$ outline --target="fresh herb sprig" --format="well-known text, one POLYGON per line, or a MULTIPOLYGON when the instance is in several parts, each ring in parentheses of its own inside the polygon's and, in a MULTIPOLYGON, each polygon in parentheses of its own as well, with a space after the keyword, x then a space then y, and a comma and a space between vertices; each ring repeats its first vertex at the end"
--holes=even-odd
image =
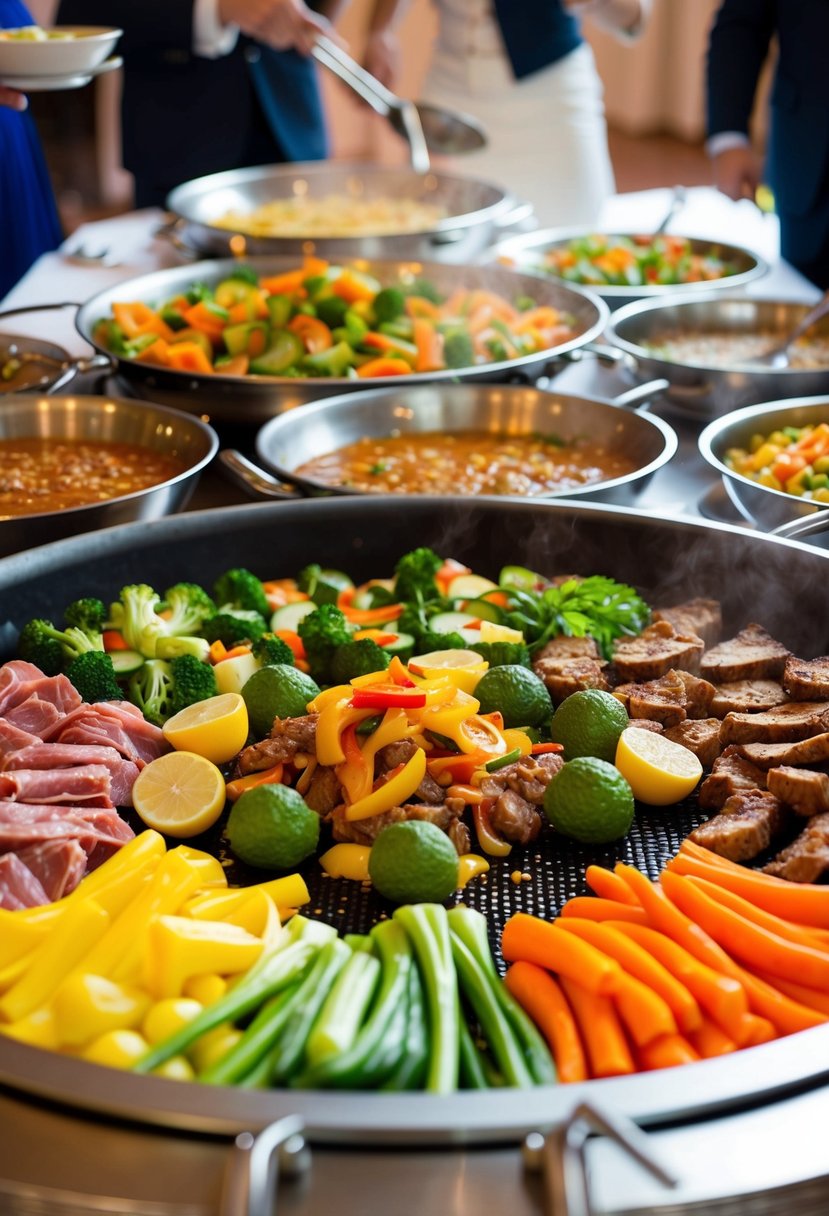
POLYGON ((639 634, 650 619, 650 608, 633 588, 604 576, 591 576, 584 579, 572 578, 557 586, 550 586, 539 592, 508 587, 509 603, 506 624, 522 631, 532 652, 536 652, 552 638, 560 635, 580 637, 589 636, 595 639, 605 658, 612 658, 613 644, 619 636, 639 634))

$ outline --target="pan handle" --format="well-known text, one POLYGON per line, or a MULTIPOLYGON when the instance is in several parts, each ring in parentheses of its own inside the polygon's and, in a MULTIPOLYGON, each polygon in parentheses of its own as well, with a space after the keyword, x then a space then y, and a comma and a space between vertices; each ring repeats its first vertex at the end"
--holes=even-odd
POLYGON ((307 1171, 310 1164, 310 1155, 303 1136, 303 1121, 297 1115, 289 1115, 278 1120, 262 1130, 257 1137, 246 1131, 237 1136, 225 1174, 220 1199, 220 1216, 273 1216, 276 1210, 275 1192, 280 1172, 289 1177, 294 1177, 307 1171))
POLYGON ((28 305, 0 311, 0 319, 23 314, 44 311, 50 311, 68 308, 72 308, 79 310, 82 306, 79 302, 65 301, 57 303, 36 304, 28 305))
MULTIPOLYGON (((166 241, 185 261, 196 261, 202 256, 198 250, 188 244, 178 233, 186 231, 186 222, 180 217, 172 217, 157 227, 153 233, 154 237, 166 241)), ((233 252, 228 247, 228 255, 233 252)), ((228 239, 233 234, 228 233, 228 239)))
POLYGON ((550 361, 548 374, 553 374, 561 368, 557 365, 581 362, 585 357, 591 357, 615 370, 636 370, 636 361, 631 355, 618 348, 606 344, 602 342, 589 342, 556 356, 550 361))
POLYGON ((260 498, 284 500, 295 500, 303 497, 299 492, 279 481, 235 449, 222 449, 218 455, 220 470, 227 478, 253 498, 260 498))
POLYGON ((801 540, 808 537, 825 532, 829 527, 829 511, 821 509, 807 516, 799 517, 780 525, 771 531, 770 535, 790 539, 801 540))
POLYGON ((623 408, 644 409, 650 402, 652 398, 663 392, 670 387, 670 382, 665 378, 652 380, 637 386, 611 399, 611 403, 615 406, 623 408))

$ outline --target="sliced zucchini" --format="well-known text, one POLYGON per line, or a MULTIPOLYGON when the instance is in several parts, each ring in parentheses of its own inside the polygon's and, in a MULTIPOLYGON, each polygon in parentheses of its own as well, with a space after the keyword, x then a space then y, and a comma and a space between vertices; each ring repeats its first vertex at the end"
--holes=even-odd
POLYGON ((108 652, 111 659, 114 671, 118 678, 132 674, 144 665, 145 659, 139 652, 127 648, 108 652))
POLYGON ((503 622, 504 614, 502 609, 497 605, 485 599, 473 599, 465 602, 464 607, 464 611, 471 613, 478 619, 499 624, 503 622))
POLYGON ((467 612, 447 612, 437 614, 429 619, 429 627, 432 632, 438 634, 458 633, 466 641, 472 643, 480 640, 480 628, 469 628, 469 626, 480 619, 467 612))
POLYGON ((404 632, 396 633, 394 640, 387 643, 380 648, 392 655, 397 655, 404 663, 414 652, 415 644, 415 640, 413 636, 404 632))
POLYGON ((452 579, 447 588, 447 594, 450 599, 477 599, 489 591, 498 590, 497 584, 481 576, 473 574, 461 574, 452 579))
POLYGON ((276 633, 281 630, 297 631, 297 627, 304 618, 317 608, 312 600, 290 603, 276 610, 271 618, 270 627, 272 632, 276 633))
POLYGON ((502 588, 513 587, 526 591, 537 590, 544 585, 544 580, 536 573, 526 568, 518 566, 505 566, 501 571, 499 577, 499 583, 502 588))

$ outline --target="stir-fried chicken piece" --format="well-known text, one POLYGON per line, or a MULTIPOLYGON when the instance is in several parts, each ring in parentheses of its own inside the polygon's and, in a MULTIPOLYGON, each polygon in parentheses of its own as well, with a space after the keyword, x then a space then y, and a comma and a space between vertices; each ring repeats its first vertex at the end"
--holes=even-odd
POLYGON ((751 860, 768 848, 785 823, 785 812, 778 798, 766 791, 756 789, 734 794, 725 801, 721 812, 691 832, 688 837, 695 843, 735 862, 751 860))
POLYGON ((767 770, 783 765, 811 765, 829 762, 829 731, 806 739, 791 743, 749 744, 736 745, 741 755, 760 768, 767 770))
POLYGON ((279 763, 289 763, 299 752, 315 756, 316 729, 318 714, 311 714, 295 718, 275 719, 269 737, 244 749, 238 757, 235 770, 237 775, 244 775, 270 768, 279 763))
POLYGON ((659 722, 667 729, 689 718, 702 719, 709 716, 709 704, 715 690, 712 685, 685 671, 670 670, 659 678, 640 684, 623 684, 612 690, 625 707, 631 719, 644 718, 659 722))
POLYGON ((719 720, 715 718, 687 720, 667 729, 664 733, 666 738, 685 747, 696 755, 705 769, 710 769, 720 754, 721 749, 719 737, 719 720))
POLYGON ((773 680, 758 679, 760 680, 742 680, 718 685, 711 703, 710 711, 714 717, 723 718, 730 712, 747 713, 764 711, 786 703, 789 699, 781 683, 773 680))
POLYGON ((700 668, 702 676, 717 684, 756 679, 779 679, 782 675, 790 652, 773 638, 759 624, 751 623, 733 638, 708 650, 703 657, 700 668))
POLYGON ((825 773, 788 766, 780 766, 770 770, 767 775, 767 784, 769 791, 790 807, 799 815, 807 817, 823 813, 829 812, 829 777, 825 773))
POLYGON ((793 742, 809 738, 829 731, 829 704, 823 703, 792 701, 765 711, 744 713, 732 712, 726 715, 720 727, 720 738, 723 745, 742 743, 778 743, 793 742))
POLYGON ((622 639, 616 643, 613 660, 618 677, 621 681, 640 683, 655 680, 674 669, 695 673, 700 672, 700 661, 704 648, 703 640, 696 635, 678 633, 666 619, 650 624, 639 636, 622 639))
POLYGON ((822 656, 809 661, 798 659, 790 655, 786 662, 781 685, 792 698, 802 701, 814 701, 829 700, 829 656, 822 656))
POLYGON ((679 634, 696 635, 702 639, 706 647, 711 647, 719 641, 722 627, 722 618, 721 607, 718 601, 699 597, 675 606, 655 609, 653 613, 653 621, 668 621, 679 634))
POLYGON ((722 808, 728 798, 735 794, 755 789, 764 789, 766 785, 766 773, 756 765, 751 763, 741 755, 736 747, 730 746, 714 761, 711 772, 700 787, 698 795, 699 806, 703 809, 716 810, 722 808))
POLYGON ((346 818, 344 805, 338 805, 329 816, 334 841, 357 843, 370 846, 383 830, 395 823, 416 820, 430 822, 448 834, 459 854, 470 850, 470 841, 468 832, 461 820, 465 805, 462 799, 448 798, 440 805, 407 804, 392 808, 381 814, 360 820, 350 821, 346 818))
POLYGON ((829 813, 817 815, 811 819, 797 838, 777 855, 764 869, 769 874, 795 882, 816 882, 829 868, 829 813))

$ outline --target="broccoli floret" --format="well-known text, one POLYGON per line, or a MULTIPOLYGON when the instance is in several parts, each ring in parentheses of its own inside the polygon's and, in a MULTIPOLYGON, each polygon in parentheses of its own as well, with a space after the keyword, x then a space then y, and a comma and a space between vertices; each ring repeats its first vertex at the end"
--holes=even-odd
POLYGON ((529 649, 525 643, 520 643, 499 641, 487 643, 476 643, 468 647, 489 662, 490 667, 509 665, 518 665, 528 668, 532 667, 529 649))
POLYGON ((117 682, 111 657, 101 650, 90 650, 82 653, 73 659, 66 668, 66 675, 84 701, 89 703, 110 700, 123 700, 123 693, 117 682))
POLYGON ((264 617, 255 611, 231 610, 223 609, 204 623, 202 630, 204 638, 210 643, 220 641, 229 648, 245 641, 255 642, 268 630, 268 624, 264 617))
POLYGON ((475 362, 475 356, 472 338, 468 332, 458 328, 446 334, 444 342, 444 360, 448 368, 460 368, 474 366, 475 362))
POLYGON ((252 653, 262 666, 280 665, 295 666, 294 656, 289 646, 282 639, 277 637, 272 633, 265 633, 255 641, 252 647, 252 653))
POLYGON ((430 301, 435 304, 439 304, 443 302, 443 297, 436 286, 429 280, 421 279, 417 279, 406 286, 406 294, 416 296, 430 301))
POLYGON ((470 649, 469 642, 456 632, 446 633, 435 633, 427 629, 423 631, 417 641, 417 654, 426 654, 436 651, 448 649, 470 649))
POLYGON ((170 716, 193 703, 218 695, 218 689, 213 667, 208 663, 201 661, 192 655, 187 654, 174 658, 170 663, 172 682, 172 697, 170 707, 170 716))
POLYGON ((399 288, 389 287, 381 290, 375 297, 372 303, 373 310, 378 322, 389 322, 404 314, 405 310, 405 298, 403 293, 399 288))
POLYGON ((162 637, 157 640, 155 657, 160 659, 171 660, 184 655, 191 655, 204 664, 209 660, 210 644, 204 637, 190 636, 162 637))
POLYGON ((47 675, 55 675, 64 671, 68 663, 83 653, 96 651, 103 652, 103 643, 100 633, 92 635, 73 625, 65 630, 58 630, 50 620, 39 618, 30 621, 22 628, 18 643, 19 657, 37 666, 47 675))
POLYGON ((107 617, 106 607, 102 600, 92 597, 85 597, 72 602, 64 611, 64 620, 66 625, 77 627, 90 635, 101 634, 107 617))
POLYGON ((147 584, 127 585, 121 589, 119 600, 109 606, 109 623, 121 632, 128 648, 136 651, 148 658, 154 658, 157 639, 168 634, 167 622, 157 612, 162 603, 156 591, 147 584))
POLYGON ((171 663, 164 660, 151 658, 130 677, 128 684, 129 699, 138 707, 149 721, 160 726, 165 722, 172 712, 173 678, 171 663))
POLYGON ((218 578, 213 589, 216 602, 224 612, 227 608, 258 613, 261 617, 269 618, 271 611, 261 581, 249 571, 243 568, 234 568, 226 572, 218 578))
POLYGON ((405 555, 398 561, 395 571, 395 594, 398 601, 416 600, 420 596, 424 602, 437 597, 441 594, 436 582, 436 574, 443 564, 443 560, 431 548, 421 547, 405 555))
POLYGON ((328 682, 329 666, 337 647, 351 641, 351 630, 342 611, 333 604, 323 604, 302 619, 298 626, 298 632, 304 646, 311 670, 311 674, 317 682, 328 682))
POLYGON ((195 634, 200 630, 203 623, 217 612, 216 605, 204 589, 193 583, 181 582, 167 589, 164 594, 164 615, 169 633, 176 637, 195 634))
POLYGON ((330 679, 333 684, 346 684, 356 677, 384 670, 389 666, 390 655, 368 637, 357 640, 345 643, 337 647, 330 662, 330 679))

